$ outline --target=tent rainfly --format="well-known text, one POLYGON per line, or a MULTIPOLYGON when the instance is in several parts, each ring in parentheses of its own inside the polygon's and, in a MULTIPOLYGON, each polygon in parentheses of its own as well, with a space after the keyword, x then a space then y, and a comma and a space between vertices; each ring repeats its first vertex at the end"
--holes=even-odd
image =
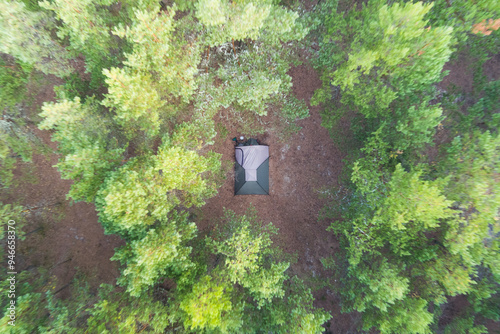
POLYGON ((235 167, 235 195, 269 195, 269 147, 265 145, 259 145, 255 139, 250 139, 244 144, 240 144, 235 147, 235 156, 236 160, 235 167))

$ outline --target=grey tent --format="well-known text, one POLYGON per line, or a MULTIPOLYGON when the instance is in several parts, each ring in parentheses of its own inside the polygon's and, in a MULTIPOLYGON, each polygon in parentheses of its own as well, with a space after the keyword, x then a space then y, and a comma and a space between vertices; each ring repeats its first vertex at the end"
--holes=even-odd
POLYGON ((235 168, 235 195, 269 195, 269 147, 265 145, 258 145, 255 139, 251 139, 245 144, 241 144, 235 147, 235 155, 236 159, 235 168))

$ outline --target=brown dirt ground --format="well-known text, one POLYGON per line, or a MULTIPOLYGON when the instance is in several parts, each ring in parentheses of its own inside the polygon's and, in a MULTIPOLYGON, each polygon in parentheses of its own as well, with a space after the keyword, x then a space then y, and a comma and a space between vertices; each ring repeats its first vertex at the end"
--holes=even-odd
MULTIPOLYGON (((102 283, 114 284, 116 278, 119 274, 117 263, 109 260, 114 253, 114 248, 122 244, 121 240, 115 236, 106 236, 97 218, 94 204, 80 203, 73 204, 65 198, 72 181, 61 179, 60 174, 54 166, 58 161, 59 155, 53 153, 57 148, 57 143, 51 141, 51 134, 47 131, 42 131, 31 125, 30 130, 49 148, 49 154, 34 154, 32 163, 19 163, 14 173, 14 178, 19 181, 17 186, 2 194, 2 200, 7 203, 17 202, 28 209, 24 211, 27 222, 24 231, 29 233, 24 241, 19 242, 17 258, 20 271, 40 266, 48 269, 48 274, 56 279, 55 291, 67 286, 78 271, 84 275, 93 289, 102 283), (30 183, 34 179, 36 183, 30 183)), ((55 100, 53 86, 61 83, 57 78, 49 77, 49 83, 33 89, 34 101, 31 106, 26 106, 30 118, 35 118, 43 102, 55 100)), ((63 289, 58 295, 66 299, 70 294, 70 289, 63 289)))

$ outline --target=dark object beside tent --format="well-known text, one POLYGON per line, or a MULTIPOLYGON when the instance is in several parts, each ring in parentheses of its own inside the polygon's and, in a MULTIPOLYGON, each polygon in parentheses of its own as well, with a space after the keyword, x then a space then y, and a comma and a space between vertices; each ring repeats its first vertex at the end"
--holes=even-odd
POLYGON ((235 167, 235 195, 269 195, 269 147, 265 145, 259 145, 255 139, 249 139, 248 141, 235 147, 235 156, 236 160, 235 167))

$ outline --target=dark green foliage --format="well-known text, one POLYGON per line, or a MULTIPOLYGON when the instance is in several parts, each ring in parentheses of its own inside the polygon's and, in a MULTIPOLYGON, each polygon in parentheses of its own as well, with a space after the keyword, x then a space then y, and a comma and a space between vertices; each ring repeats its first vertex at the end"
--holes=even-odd
POLYGON ((20 333, 80 333, 85 327, 85 320, 88 316, 88 308, 95 304, 96 298, 90 292, 84 276, 77 274, 72 283, 72 298, 68 300, 60 300, 55 295, 60 291, 54 291, 55 283, 44 270, 22 271, 16 275, 16 316, 15 327, 6 323, 10 320, 6 305, 11 299, 7 298, 8 282, 6 275, 2 273, 0 291, 2 296, 1 301, 2 310, 2 317, 0 321, 3 327, 2 332, 15 334, 20 333))
POLYGON ((13 170, 17 161, 21 160, 25 162, 31 161, 33 147, 34 141, 34 137, 24 124, 24 120, 20 116, 17 108, 20 103, 27 99, 27 85, 30 79, 33 68, 31 65, 20 62, 6 61, 7 57, 0 58, 0 108, 2 111, 2 118, 0 121, 0 187, 8 187, 12 184, 13 178, 13 170))
POLYGON ((500 14, 500 6, 497 1, 487 0, 481 0, 472 2, 463 0, 456 1, 438 0, 426 1, 426 2, 433 5, 433 9, 425 17, 429 19, 431 26, 451 26, 454 30, 454 34, 458 37, 458 41, 461 45, 467 43, 467 39, 473 29, 474 25, 479 23, 484 20, 489 19, 497 19, 500 14))
POLYGON ((33 68, 31 65, 18 61, 17 62, 7 61, 0 57, 0 108, 3 112, 7 107, 10 112, 16 104, 26 99, 26 86, 33 68))
POLYGON ((93 308, 89 310, 90 316, 87 321, 87 326, 86 330, 91 333, 129 333, 131 334, 146 330, 147 332, 162 333, 169 324, 169 318, 164 307, 160 301, 154 301, 154 296, 150 294, 144 294, 139 298, 132 297, 126 293, 118 291, 109 285, 102 285, 99 294, 99 298, 98 302, 94 304, 93 308))
POLYGON ((0 187, 9 187, 13 181, 13 169, 15 168, 15 164, 20 160, 27 162, 31 161, 34 141, 33 136, 26 127, 17 124, 18 119, 14 119, 10 120, 0 120, 0 187))

